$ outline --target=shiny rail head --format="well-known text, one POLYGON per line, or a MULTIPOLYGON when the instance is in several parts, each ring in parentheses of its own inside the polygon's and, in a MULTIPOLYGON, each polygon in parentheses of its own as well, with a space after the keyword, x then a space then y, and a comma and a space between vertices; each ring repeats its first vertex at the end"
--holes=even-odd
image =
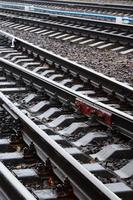
POLYGON ((11 41, 13 40, 19 43, 19 42, 23 45, 24 43, 24 47, 26 45, 28 49, 28 45, 31 48, 35 49, 42 54, 42 55, 47 56, 49 55, 51 59, 55 59, 62 63, 63 64, 69 66, 70 64, 73 68, 74 66, 78 69, 82 70, 86 73, 91 73, 93 76, 93 74, 98 77, 101 77, 103 80, 111 82, 112 84, 116 84, 119 88, 121 86, 126 89, 132 92, 133 92, 133 87, 132 87, 126 83, 127 84, 118 81, 115 79, 111 77, 109 77, 103 74, 96 71, 85 66, 79 64, 75 62, 71 61, 66 58, 61 57, 60 55, 56 55, 56 54, 52 52, 47 50, 40 47, 35 46, 35 45, 23 40, 8 33, 3 31, 0 31, 0 34, 4 36, 7 36, 11 41))
POLYGON ((48 151, 52 157, 51 156, 51 160, 57 165, 55 166, 63 167, 64 171, 70 179, 74 185, 78 188, 81 193, 86 197, 90 198, 89 186, 97 193, 96 196, 93 193, 93 197, 94 195, 96 200, 97 200, 97 195, 98 193, 99 199, 103 199, 103 197, 107 200, 120 200, 120 198, 112 192, 100 181, 93 175, 88 171, 77 161, 70 155, 43 131, 32 121, 13 104, 4 94, 0 92, 0 96, 1 102, 2 102, 8 106, 8 108, 12 110, 26 126, 30 128, 34 133, 35 134, 33 134, 29 132, 28 137, 34 137, 32 139, 30 140, 34 142, 36 150, 40 152, 41 150, 41 156, 46 155, 42 148, 43 146, 42 144, 44 143, 44 147, 46 145, 50 146, 48 151), (68 164, 70 168, 71 166, 71 170, 65 167, 66 166, 66 161, 68 164), (69 177, 69 172, 72 173, 73 170, 73 177, 69 177), (86 183, 85 185, 79 180, 83 179, 86 183), (37 141, 33 139, 34 138, 35 135, 38 139, 37 141), (56 156, 61 158, 56 160, 56 156), (77 176, 78 174, 78 179, 79 183, 77 183, 77 176), (82 189, 78 187, 80 186, 78 185, 82 185, 82 189), (88 187, 84 187, 87 183, 88 187), (62 164, 60 161, 62 158, 62 164), (100 198, 100 194, 101 192, 101 196, 100 198))

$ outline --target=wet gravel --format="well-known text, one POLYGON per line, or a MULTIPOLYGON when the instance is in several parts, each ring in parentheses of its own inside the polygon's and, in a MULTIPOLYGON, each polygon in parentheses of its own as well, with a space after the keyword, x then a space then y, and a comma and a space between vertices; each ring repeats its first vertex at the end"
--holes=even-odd
POLYGON ((133 54, 121 55, 117 52, 111 52, 113 51, 107 49, 103 50, 100 50, 95 48, 89 47, 86 43, 86 45, 73 44, 67 41, 57 40, 53 38, 51 38, 34 33, 30 33, 27 31, 18 31, 18 30, 0 25, 1 30, 8 32, 14 35, 30 42, 43 48, 53 52, 69 59, 78 63, 86 66, 104 74, 108 76, 113 77, 120 81, 129 83, 129 84, 133 86, 133 54))

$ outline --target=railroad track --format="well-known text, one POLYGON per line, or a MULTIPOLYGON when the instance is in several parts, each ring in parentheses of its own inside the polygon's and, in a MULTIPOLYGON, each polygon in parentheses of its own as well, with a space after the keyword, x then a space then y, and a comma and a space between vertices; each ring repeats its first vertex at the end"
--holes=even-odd
POLYGON ((132 107, 132 88, 121 84, 93 71, 80 66, 30 44, 17 38, 15 40, 15 48, 10 48, 12 36, 8 34, 2 33, 0 43, 0 52, 1 56, 0 61, 0 80, 1 118, 3 123, 1 125, 1 136, 0 143, 3 147, 0 154, 0 159, 5 165, 0 163, 1 181, 8 183, 9 188, 2 184, 2 190, 9 198, 13 199, 19 196, 22 199, 27 199, 26 195, 32 195, 31 199, 41 199, 41 196, 47 200, 51 194, 53 199, 61 198, 62 199, 89 199, 119 199, 117 196, 123 199, 131 200, 133 196, 132 175, 132 126, 133 120, 131 115, 132 107), (52 78, 55 74, 54 67, 56 68, 56 76, 59 72, 67 77, 63 80, 69 79, 73 80, 73 86, 77 87, 82 78, 82 85, 85 80, 86 88, 79 89, 75 90, 69 86, 62 86, 60 76, 56 77, 56 81, 52 78), (117 108, 113 108, 102 103, 98 97, 102 98, 103 93, 111 97, 115 105, 121 105, 122 111, 117 108), (21 190, 23 186, 16 181, 17 177, 27 188, 23 188, 23 195, 21 190), (50 157, 50 172, 47 166, 47 157, 50 157), (130 113, 126 114, 125 108, 130 108, 130 113), (67 175, 68 179, 63 184, 63 180, 67 175), (77 73, 80 68, 80 77, 77 73), (87 95, 82 95, 84 90, 87 95), (49 77, 46 72, 49 69, 49 77), (90 98, 91 93, 95 96, 90 98), (14 178, 11 173, 16 174, 14 178), (65 187, 66 182, 69 187, 65 187), (20 188, 16 188, 18 183, 20 188), (13 189, 14 193, 9 192, 13 189), (44 71, 46 74, 42 76, 44 71), (127 107, 127 103, 131 105, 127 107), (41 160, 45 161, 43 164, 41 160), (68 70, 71 75, 68 74, 68 70))
MULTIPOLYGON (((68 199, 72 200, 83 199, 88 199, 89 197, 81 188, 78 182, 82 180, 84 184, 85 182, 89 186, 87 182, 92 178, 94 182, 90 184, 91 188, 94 183, 96 183, 100 185, 95 178, 93 178, 91 174, 85 175, 87 171, 78 163, 55 142, 43 131, 32 121, 27 117, 16 107, 12 103, 6 96, 0 93, 1 105, 0 117, 2 122, 1 127, 2 133, 0 139, 0 148, 1 146, 0 155, 0 182, 1 192, 0 194, 3 200, 8 199, 32 200, 51 199, 59 199, 64 200, 68 199), (64 178, 70 173, 72 179, 72 173, 77 178, 75 175, 77 174, 79 181, 75 179, 71 180, 72 184, 68 178, 64 178), (79 167, 81 171, 75 168, 79 167), (79 173, 82 174, 80 179, 79 173), (86 177, 89 175, 89 179, 86 177), (74 183, 76 180, 76 186, 74 183), (84 179, 85 177, 86 181, 84 179)), ((116 199, 118 198, 110 192, 104 187, 103 194, 100 188, 95 188, 101 196, 100 198, 105 196, 105 199, 108 199, 104 193, 107 192, 107 196, 111 195, 116 199)), ((13 96, 14 95, 19 93, 15 91, 15 87, 19 88, 16 83, 14 90, 13 96)), ((8 95, 12 96, 10 91, 8 89, 8 95)), ((24 89, 23 92, 21 90, 21 95, 24 96, 24 89)), ((8 78, 8 83, 12 84, 8 78)), ((3 79, 6 77, 1 74, 3 79)), ((4 81, 6 86, 6 79, 4 81)), ((94 199, 97 197, 95 195, 94 199)), ((92 193, 92 197, 94 196, 92 193)), ((26 96, 26 90, 25 93, 26 96)))
MULTIPOLYGON (((62 179, 66 176, 66 172, 64 175, 64 170, 71 173, 75 174, 76 166, 80 169, 84 174, 86 179, 87 175, 83 167, 83 172, 81 169, 81 166, 73 159, 60 147, 54 142, 41 130, 44 129, 44 125, 40 123, 40 128, 37 126, 27 117, 18 109, 0 92, 1 105, 1 109, 0 116, 2 121, 1 128, 2 133, 0 141, 2 149, 0 153, 0 159, 4 164, 0 163, 0 171, 1 183, 2 195, 3 199, 7 199, 8 196, 11 199, 50 199, 48 198, 57 199, 77 199, 74 193, 71 185, 68 179, 65 179, 64 184, 62 179), (51 162, 47 157, 47 156, 51 158, 51 162), (16 177, 21 183, 17 181, 15 177, 16 177), (70 165, 74 165, 71 168, 70 165), (2 183, 6 183, 6 185, 2 183), (29 194, 28 189, 30 192, 29 194)), ((5 71, 1 71, 1 91, 3 87, 3 92, 7 94, 8 98, 16 99, 18 94, 22 97, 27 96, 27 92, 33 92, 27 83, 27 78, 32 80, 30 73, 28 78, 26 74, 22 77, 25 79, 26 86, 21 87, 22 82, 15 78, 20 75, 19 69, 17 74, 12 67, 11 72, 15 75, 10 76, 9 72, 1 61, 1 70, 3 66, 5 71)), ((114 195, 109 192, 105 187, 102 193, 106 192, 107 196, 98 192, 98 197, 100 193, 101 198, 109 199, 106 197, 110 195, 116 199, 117 199, 114 195)), ((44 86, 44 82, 36 79, 38 84, 37 86, 37 90, 39 93, 38 88, 42 90, 44 86)), ((87 198, 83 190, 81 193, 81 199, 88 199, 89 195, 87 198)), ((77 196, 79 197, 81 188, 79 184, 77 184, 78 190, 77 196)), ((96 183, 100 185, 97 181, 91 174, 90 178, 96 183)), ((86 182, 80 181, 83 177, 83 173, 80 180, 80 178, 78 173, 78 180, 81 184, 86 182)), ((91 196, 95 199, 97 195, 89 194, 91 196)), ((54 91, 57 88, 53 86, 54 91)), ((0 44, 4 45, 5 41, 0 44)), ((49 88, 49 86, 46 82, 47 87, 49 88)), ((62 90, 62 95, 64 95, 62 90)), ((89 186, 87 182, 86 183, 89 186)))
POLYGON ((133 91, 132 87, 126 84, 119 82, 114 79, 110 78, 98 73, 93 70, 83 66, 81 66, 73 62, 42 49, 31 44, 16 37, 14 42, 13 40, 13 47, 8 46, 8 42, 12 43, 11 39, 15 37, 2 31, 0 32, 7 38, 5 42, 7 46, 6 48, 1 48, 1 56, 6 62, 7 60, 11 63, 14 63, 37 74, 38 74, 42 77, 45 77, 65 87, 65 88, 69 88, 74 91, 79 93, 79 97, 83 95, 87 98, 89 98, 92 103, 102 105, 106 108, 115 109, 129 116, 129 117, 133 115, 132 110, 132 103, 133 99, 132 92, 133 91))
MULTIPOLYGON (((68 2, 60 1, 33 1, 35 2, 31 1, 22 0, 21 3, 26 3, 38 6, 40 6, 52 8, 59 9, 67 9, 84 11, 88 12, 92 12, 96 13, 99 12, 105 14, 117 15, 124 16, 122 15, 128 16, 132 16, 133 10, 133 6, 131 5, 110 4, 101 3, 103 4, 97 3, 86 3, 76 2, 66 1, 68 2)), ((19 2, 20 4, 20 1, 14 0, 15 1, 6 0, 6 2, 19 2)), ((3 2, 2 0, 1 2, 3 2)))
POLYGON ((122 54, 133 53, 133 25, 123 25, 106 22, 100 22, 102 21, 83 19, 81 18, 52 15, 37 13, 23 11, 12 9, 0 9, 1 13, 0 12, 1 24, 4 26, 22 31, 27 31, 31 33, 35 33, 44 36, 48 36, 57 39, 65 41, 69 41, 72 43, 79 43, 80 45, 84 45, 88 44, 89 46, 98 48, 99 49, 109 48, 113 51, 118 51, 122 54))

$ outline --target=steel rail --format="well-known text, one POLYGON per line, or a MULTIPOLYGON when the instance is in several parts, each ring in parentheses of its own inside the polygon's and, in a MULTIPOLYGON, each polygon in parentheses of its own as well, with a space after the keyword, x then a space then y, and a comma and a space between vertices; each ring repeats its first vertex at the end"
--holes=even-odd
MULTIPOLYGON (((16 14, 19 16, 25 16, 36 17, 40 19, 47 20, 54 20, 56 21, 67 22, 82 25, 90 25, 98 27, 112 28, 115 30, 121 30, 125 32, 129 32, 133 33, 133 25, 125 24, 117 24, 113 22, 109 22, 98 20, 91 19, 91 20, 86 18, 78 17, 69 16, 57 15, 53 14, 53 15, 48 14, 39 12, 27 11, 23 11, 18 9, 4 8, 0 8, 0 11, 3 12, 7 13, 16 14)), ((8 17, 6 14, 5 17, 8 17)), ((2 18, 2 15, 1 16, 2 18)))
POLYGON ((78 36, 91 37, 89 38, 99 39, 104 41, 108 41, 118 43, 122 45, 124 45, 132 48, 133 46, 133 39, 132 37, 116 34, 115 34, 104 32, 94 30, 90 30, 79 27, 75 27, 71 25, 57 24, 53 22, 42 21, 31 19, 24 18, 20 17, 14 17, 14 16, 9 20, 22 23, 30 25, 33 25, 37 27, 43 28, 47 28, 55 31, 59 31, 68 33, 77 35, 78 36))
POLYGON ((1 65, 3 63, 5 63, 4 68, 5 72, 7 69, 7 73, 9 73, 11 72, 15 77, 16 75, 19 81, 19 78, 21 73, 22 80, 30 85, 32 82, 32 85, 36 87, 45 88, 45 90, 53 95, 55 94, 55 91, 62 100, 62 98, 65 99, 67 95, 68 96, 70 100, 74 104, 77 99, 85 103, 86 105, 91 106, 97 109, 104 111, 104 112, 112 114, 112 120, 115 125, 123 132, 130 137, 133 137, 132 133, 133 117, 127 114, 123 113, 123 112, 104 104, 100 102, 98 102, 92 98, 84 96, 73 90, 68 88, 48 79, 48 78, 43 77, 27 69, 23 68, 18 65, 6 60, 2 58, 0 58, 1 65))
POLYGON ((55 64, 58 64, 59 66, 63 66, 72 71, 76 74, 75 75, 80 73, 81 77, 82 78, 86 80, 90 79, 94 81, 95 83, 100 84, 102 83, 102 86, 106 88, 111 91, 115 90, 115 92, 124 96, 125 95, 131 99, 133 99, 133 87, 106 76, 101 73, 97 72, 94 70, 84 66, 80 65, 75 62, 69 60, 53 53, 45 49, 43 49, 32 44, 14 36, 3 31, 0 31, 0 34, 5 36, 9 38, 9 39, 11 42, 14 37, 15 39, 15 45, 16 49, 19 45, 20 46, 37 54, 38 57, 39 55, 43 62, 44 61, 47 59, 52 61, 54 65, 55 64), (41 57, 42 55, 42 59, 41 57))
MULTIPOLYGON (((16 200, 14 199, 18 200, 16 199, 23 200, 36 200, 36 199, 23 185, 4 165, 1 161, 0 163, 0 187, 3 192, 10 200, 16 200)), ((1 101, 1 97, 0 99, 1 101)))
MULTIPOLYGON (((89 172, 61 147, 53 140, 43 131, 32 121, 15 106, 7 97, 0 92, 0 97, 1 103, 2 105, 6 105, 9 109, 17 115, 22 123, 23 134, 27 134, 24 130, 26 126, 26 132, 28 132, 28 136, 28 137, 35 145, 37 152, 41 152, 41 157, 46 157, 46 155, 49 156, 53 163, 60 168, 63 173, 68 176, 73 184, 81 193, 86 199, 90 199, 97 200, 97 198, 100 200, 120 200, 120 198, 118 197, 108 189, 96 178, 89 172)), ((27 199, 30 200, 32 199, 27 199)))
MULTIPOLYGON (((94 2, 80 1, 74 1, 64 0, 66 1, 60 0, 51 0, 49 1, 54 3, 55 1, 55 3, 58 2, 59 4, 59 2, 67 4, 69 3, 71 4, 75 4, 79 5, 77 4, 84 5, 96 5, 101 6, 99 5, 103 6, 101 5, 116 7, 127 7, 132 8, 133 6, 133 5, 123 4, 125 5, 121 4, 112 3, 98 2, 94 2)), ((34 0, 37 1, 38 3, 38 0, 34 0)), ((28 1, 30 0, 25 0, 28 1)), ((47 2, 49 2, 48 0, 47 2)))
MULTIPOLYGON (((40 58, 43 62, 46 60, 51 60, 53 64, 57 64, 64 67, 69 70, 75 72, 75 74, 79 74, 79 70, 80 72, 81 77, 86 77, 88 81, 88 76, 92 80, 97 84, 102 84, 102 87, 111 92, 111 91, 115 91, 117 95, 123 98, 127 95, 128 100, 132 103, 133 97, 133 88, 125 84, 115 80, 95 71, 84 66, 82 66, 74 62, 68 60, 60 56, 36 46, 18 38, 15 38, 16 42, 15 43, 16 47, 20 46, 36 54, 36 56, 40 56, 40 58)), ((133 137, 132 131, 133 117, 116 109, 97 101, 92 98, 87 97, 76 92, 64 86, 61 86, 57 83, 48 79, 37 74, 12 63, 2 58, 0 60, 5 63, 9 64, 11 66, 18 68, 22 71, 24 72, 28 72, 29 76, 32 74, 35 79, 34 80, 37 84, 39 80, 43 80, 43 84, 46 83, 45 86, 49 91, 49 87, 55 94, 55 85, 56 87, 57 93, 63 98, 64 96, 69 95, 70 100, 74 103, 76 98, 80 99, 87 104, 92 105, 96 107, 112 114, 112 119, 114 123, 122 132, 126 133, 129 137, 133 137)), ((7 36, 11 41, 14 36, 10 35, 5 32, 1 31, 0 34, 7 36)), ((28 76, 28 80, 30 80, 29 78, 28 76)))
POLYGON ((56 30, 60 31, 74 34, 78 36, 83 36, 88 37, 92 36, 92 38, 99 39, 103 40, 108 41, 108 40, 113 42, 114 41, 122 44, 126 43, 126 45, 131 46, 133 46, 133 38, 127 36, 114 34, 102 32, 101 31, 89 30, 82 28, 74 27, 69 25, 55 24, 57 23, 47 22, 36 22, 36 20, 29 19, 25 19, 14 17, 12 18, 16 20, 17 21, 21 21, 21 19, 24 23, 25 21, 30 23, 33 24, 38 23, 38 27, 40 27, 51 28, 51 29, 56 31, 56 30))
MULTIPOLYGON (((101 9, 105 9, 109 11, 110 10, 123 12, 127 12, 132 14, 133 10, 133 6, 125 5, 114 4, 113 6, 113 4, 97 3, 84 3, 86 2, 81 3, 68 1, 64 2, 66 1, 44 1, 46 2, 42 1, 34 1, 34 2, 30 0, 21 0, 21 2, 19 1, 19 3, 24 3, 30 4, 34 5, 32 4, 45 5, 49 5, 62 6, 73 7, 71 6, 82 8, 89 8, 87 9, 92 8, 101 9)), ((14 1, 9 0, 5 0, 4 3, 5 1, 8 2, 18 2, 17 0, 12 0, 14 1)), ((1 1, 3 2, 2 0, 1 1)))

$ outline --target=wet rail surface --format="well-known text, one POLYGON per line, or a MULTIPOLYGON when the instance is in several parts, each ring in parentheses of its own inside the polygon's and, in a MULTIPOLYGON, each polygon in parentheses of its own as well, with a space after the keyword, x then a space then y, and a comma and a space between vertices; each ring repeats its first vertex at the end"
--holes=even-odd
MULTIPOLYGON (((17 142, 23 137, 25 141, 30 147, 26 150, 19 144, 15 144, 18 148, 18 151, 28 152, 28 158, 33 159, 37 158, 34 147, 38 148, 39 156, 43 158, 42 154, 48 153, 52 163, 56 163, 61 168, 61 172, 68 176, 73 185, 77 187, 81 187, 79 191, 86 196, 87 195, 94 199, 118 199, 115 194, 123 199, 127 199, 131 200, 133 196, 132 175, 132 122, 131 111, 126 114, 128 110, 123 110, 122 113, 117 111, 113 117, 113 109, 109 111, 105 105, 106 112, 97 100, 92 103, 84 94, 83 97, 79 91, 75 92, 74 88, 66 87, 58 83, 58 75, 56 81, 50 76, 55 76, 55 72, 54 67, 56 67, 56 72, 61 72, 67 66, 72 66, 74 71, 74 64, 59 57, 44 51, 16 38, 15 47, 11 48, 8 43, 12 43, 8 37, 1 37, 1 46, 0 50, 1 56, 0 63, 1 71, 0 90, 6 94, 6 98, 1 92, 0 95, 3 109, 10 113, 11 117, 8 115, 2 116, 4 122, 2 129, 2 138, 10 136, 12 145, 17 142), (49 140, 53 142, 52 144, 63 152, 72 163, 71 164, 81 170, 81 180, 78 171, 73 168, 73 172, 68 170, 68 165, 58 152, 57 154, 51 152, 46 144, 49 140), (43 70, 42 73, 50 72, 49 76, 41 76, 41 73, 37 73, 38 70, 43 70), (122 119, 123 124, 119 122, 116 116, 123 113, 122 119), (18 114, 22 122, 21 127, 17 125, 18 114), (6 127, 10 127, 11 132, 13 131, 12 137, 6 127), (31 151, 35 156, 35 158, 31 157, 31 151), (14 122, 9 123, 13 116, 14 122), (14 130, 16 126, 18 131, 17 134, 14 130), (30 130, 27 125, 26 122, 30 124, 30 130), (87 185, 81 183, 86 180, 87 185), (52 71, 49 72, 49 67, 52 67, 52 71), (43 141, 42 136, 45 136, 45 142, 43 141), (18 134, 21 129, 22 136, 18 134), (74 172, 75 178, 71 177, 74 172), (121 125, 121 130, 117 127, 121 125), (33 130, 34 125, 36 129, 33 130), (41 134, 41 139, 39 134, 41 134), (77 178, 79 182, 77 183, 77 178), (84 192, 82 193, 82 188, 84 192)), ((132 105, 132 99, 130 99, 132 92, 131 88, 124 85, 120 87, 118 82, 109 80, 105 77, 101 77, 103 82, 106 80, 106 91, 113 99, 117 97, 122 108, 126 105, 125 101, 132 105), (109 81, 114 89, 113 95, 109 87, 109 81), (123 99, 123 92, 126 94, 123 99)), ((36 171, 35 165, 19 165, 9 162, 7 167, 18 177, 23 179, 26 173, 23 174, 25 167, 32 170, 27 170, 29 174, 35 175, 36 171)), ((97 97, 97 93, 103 95, 103 86, 95 83, 100 75, 90 70, 90 73, 98 77, 88 82, 87 83, 87 95, 92 93, 96 90, 96 98, 103 98, 101 95, 97 97), (91 90, 88 90, 88 83, 90 88, 91 82, 91 90)), ((82 85, 86 77, 78 76, 73 71, 69 78, 73 80, 73 86, 82 85), (82 77, 82 84, 78 83, 82 77)), ((35 177, 35 183, 29 184, 28 189, 31 185, 32 191, 35 195, 41 195, 40 189, 35 177)), ((74 198, 72 188, 70 187, 72 198, 74 198)), ((69 73, 62 73, 63 76, 69 73)), ((42 188, 44 193, 46 188, 42 188)), ((80 66, 81 76, 82 71, 80 66)), ((76 69, 79 67, 77 64, 76 69)), ((53 178, 51 182, 53 183, 53 178)))
POLYGON ((22 11, 11 9, 0 9, 1 12, 0 15, 2 25, 21 31, 28 31, 31 33, 39 34, 43 36, 53 37, 57 40, 69 41, 72 43, 77 43, 81 45, 85 45, 87 44, 91 47, 95 47, 99 49, 111 48, 112 51, 119 51, 122 55, 127 54, 133 52, 133 25, 123 25, 107 22, 103 22, 95 20, 91 20, 73 17, 60 16, 56 15, 52 15, 37 13, 22 11))

